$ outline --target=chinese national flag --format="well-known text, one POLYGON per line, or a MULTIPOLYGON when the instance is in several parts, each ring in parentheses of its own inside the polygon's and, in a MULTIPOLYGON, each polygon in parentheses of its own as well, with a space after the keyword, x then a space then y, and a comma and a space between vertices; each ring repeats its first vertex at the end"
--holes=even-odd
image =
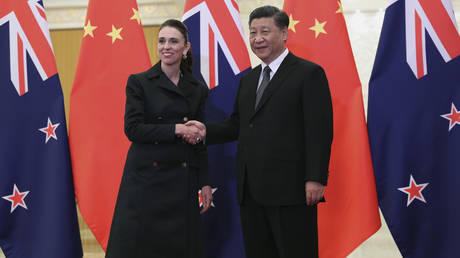
POLYGON ((90 0, 88 8, 78 65, 70 98, 69 130, 72 164, 77 200, 82 216, 105 251, 107 244, 112 218, 129 143, 124 134, 123 123, 125 100, 125 87, 129 74, 141 72, 148 69, 151 65, 139 15, 136 0, 113 1, 109 0, 90 0))
POLYGON ((325 195, 326 203, 318 205, 319 249, 320 257, 346 257, 365 240, 378 230, 380 226, 380 221, 374 177, 364 113, 361 87, 352 52, 340 1, 330 0, 321 1, 315 0, 285 0, 283 8, 290 18, 289 33, 287 44, 290 51, 297 55, 320 65, 324 68, 330 85, 332 95, 334 118, 334 134, 331 159, 329 180, 325 195))

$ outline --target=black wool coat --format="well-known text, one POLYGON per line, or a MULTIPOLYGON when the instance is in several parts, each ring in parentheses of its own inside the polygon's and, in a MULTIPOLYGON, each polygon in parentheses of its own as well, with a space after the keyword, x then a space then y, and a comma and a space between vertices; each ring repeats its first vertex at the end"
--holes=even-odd
POLYGON ((174 85, 161 70, 161 63, 159 62, 149 70, 129 77, 126 89, 125 133, 132 143, 128 152, 113 219, 106 257, 114 258, 143 257, 201 257, 202 249, 198 195, 198 191, 202 186, 210 185, 206 149, 204 145, 191 145, 175 136, 175 124, 184 123, 190 120, 204 121, 204 111, 208 88, 198 81, 188 72, 183 70, 178 86, 174 85))

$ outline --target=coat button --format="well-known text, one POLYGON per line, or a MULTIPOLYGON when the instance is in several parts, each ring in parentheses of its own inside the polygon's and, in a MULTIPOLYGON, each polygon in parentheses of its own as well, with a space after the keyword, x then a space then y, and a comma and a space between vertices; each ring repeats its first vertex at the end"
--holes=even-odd
POLYGON ((188 117, 184 117, 183 120, 185 122, 187 122, 189 120, 188 117))
POLYGON ((185 162, 183 162, 182 165, 185 169, 187 167, 187 163, 185 162))
POLYGON ((158 165, 158 163, 157 162, 153 162, 153 167, 157 167, 158 165))

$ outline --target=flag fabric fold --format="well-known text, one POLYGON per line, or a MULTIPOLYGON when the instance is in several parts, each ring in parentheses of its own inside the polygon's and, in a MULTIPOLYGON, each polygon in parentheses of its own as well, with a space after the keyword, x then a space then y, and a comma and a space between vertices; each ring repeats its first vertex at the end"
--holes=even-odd
POLYGON ((348 255, 365 240, 377 231, 380 226, 380 222, 374 178, 364 113, 361 86, 356 68, 340 1, 292 0, 285 0, 283 7, 290 19, 288 39, 287 43, 288 49, 297 55, 320 65, 324 68, 329 82, 332 98, 334 118, 334 134, 331 157, 329 179, 325 194, 326 202, 318 205, 318 220, 319 252, 320 257, 344 257, 348 255))
POLYGON ((0 56, 4 57, 0 61, 0 108, 2 117, 0 155, 0 246, 7 258, 17 258, 21 257, 36 258, 44 257, 57 258, 65 257, 72 258, 83 257, 75 203, 65 116, 63 96, 52 47, 45 12, 41 1, 34 0, 26 1, 7 0, 2 2, 0 9, 0 56))
POLYGON ((78 205, 84 219, 104 250, 107 244, 115 205, 124 164, 130 141, 124 136, 123 123, 125 100, 125 88, 129 74, 141 72, 148 69, 151 65, 139 15, 137 4, 135 0, 120 1, 116 3, 106 0, 90 0, 86 17, 78 65, 70 98, 69 133, 73 172, 78 205))
POLYGON ((368 124, 371 148, 380 207, 391 232, 403 257, 425 258, 432 257, 457 257, 460 252, 458 237, 460 208, 460 177, 457 166, 458 160, 460 132, 460 114, 457 107, 460 107, 460 39, 454 14, 450 1, 440 0, 395 0, 387 7, 369 87, 368 124))
MULTIPOLYGON (((248 53, 240 21, 238 5, 235 0, 187 0, 185 4, 183 19, 188 28, 194 61, 193 70, 194 76, 202 80, 210 89, 206 110, 207 122, 221 121, 227 118, 232 112, 240 77, 251 67, 248 53)), ((203 221, 206 258, 240 258, 245 257, 241 229, 241 224, 239 216, 239 209, 236 199, 236 182, 235 178, 236 150, 235 142, 226 144, 208 147, 210 173, 213 181, 213 207, 203 215, 203 221)))

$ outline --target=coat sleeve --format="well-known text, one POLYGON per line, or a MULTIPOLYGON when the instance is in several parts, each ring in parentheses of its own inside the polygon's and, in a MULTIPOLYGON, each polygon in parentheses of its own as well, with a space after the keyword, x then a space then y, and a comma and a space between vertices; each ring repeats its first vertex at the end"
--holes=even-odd
POLYGON ((315 181, 325 185, 327 184, 329 164, 333 134, 333 124, 332 101, 327 79, 324 70, 319 66, 315 66, 309 77, 304 82, 302 98, 305 132, 305 163, 305 181, 315 181))
POLYGON ((238 102, 240 90, 243 79, 241 79, 239 85, 234 104, 233 111, 229 118, 223 121, 215 123, 207 123, 206 126, 207 133, 206 136, 206 144, 211 145, 216 144, 220 144, 237 140, 238 139, 240 118, 239 115, 239 104, 238 102))
MULTIPOLYGON (((202 143, 196 146, 198 152, 199 162, 199 173, 198 180, 199 188, 200 188, 207 185, 211 185, 211 179, 209 174, 208 155, 206 146, 202 143)), ((207 87, 203 85, 202 90, 203 88, 202 98, 201 98, 197 113, 196 119, 199 121, 204 123, 205 119, 205 109, 206 101, 208 94, 208 89, 207 87)))
POLYGON ((175 138, 175 124, 151 124, 145 123, 144 114, 144 106, 145 94, 139 81, 135 75, 131 75, 128 79, 126 90, 126 101, 124 123, 124 130, 126 135, 130 141, 138 143, 150 143, 159 142, 163 143, 174 142, 175 138))

